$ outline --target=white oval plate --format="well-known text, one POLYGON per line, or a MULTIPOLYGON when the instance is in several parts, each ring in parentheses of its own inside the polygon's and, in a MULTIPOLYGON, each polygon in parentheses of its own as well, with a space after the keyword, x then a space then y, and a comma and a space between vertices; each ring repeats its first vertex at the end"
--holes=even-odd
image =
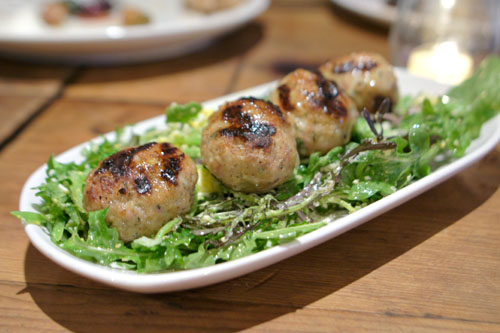
MULTIPOLYGON (((444 166, 422 179, 352 214, 331 222, 326 226, 296 239, 286 244, 277 246, 243 258, 203 268, 174 272, 151 274, 140 274, 133 272, 109 268, 80 259, 57 247, 41 227, 34 225, 26 225, 25 230, 32 243, 39 251, 58 264, 75 273, 117 288, 144 293, 165 292, 200 287, 231 279, 265 267, 304 251, 341 234, 407 201, 444 181, 480 159, 496 146, 500 139, 500 115, 483 125, 479 138, 472 142, 465 156, 448 165, 444 166)), ((398 69, 396 73, 399 81, 401 94, 414 94, 422 93, 437 95, 446 93, 447 87, 430 80, 414 76, 398 69)), ((23 188, 20 199, 20 211, 34 211, 33 204, 40 202, 32 188, 38 186, 44 181, 46 165, 43 165, 29 177, 23 188)), ((273 82, 229 95, 204 103, 205 107, 214 108, 226 101, 245 96, 265 96, 277 83, 273 82)), ((61 162, 82 161, 80 151, 90 143, 87 142, 75 147, 60 155, 56 159, 61 162)), ((135 133, 140 133, 153 126, 164 127, 164 116, 159 116, 139 123, 133 129, 135 133)), ((108 134, 109 139, 114 134, 108 134)))
POLYGON ((41 0, 22 1, 16 0, 1 0, 0 5, 0 53, 12 56, 35 60, 70 63, 114 64, 143 61, 176 56, 203 46, 215 37, 235 29, 258 16, 267 9, 271 0, 245 0, 238 6, 208 14, 199 13, 185 8, 182 4, 183 0, 122 0, 121 2, 133 5, 148 14, 151 20, 149 24, 134 26, 120 26, 117 18, 112 16, 107 19, 71 19, 60 27, 50 27, 40 19, 41 0))

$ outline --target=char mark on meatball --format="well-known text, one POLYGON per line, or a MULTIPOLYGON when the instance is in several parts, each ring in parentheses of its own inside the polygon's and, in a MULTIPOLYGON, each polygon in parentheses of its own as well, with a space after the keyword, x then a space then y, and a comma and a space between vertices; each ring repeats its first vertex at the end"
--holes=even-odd
POLYGON ((133 159, 134 155, 143 150, 147 150, 157 143, 151 142, 138 147, 130 148, 123 150, 112 155, 102 162, 101 166, 96 170, 95 174, 100 174, 108 171, 116 177, 121 177, 126 175, 130 170, 130 165, 133 159))
MULTIPOLYGON (((252 143, 254 148, 265 148, 271 146, 271 138, 276 132, 276 128, 269 124, 253 117, 243 110, 243 104, 231 104, 222 111, 222 116, 225 122, 232 124, 230 126, 219 131, 220 135, 228 137, 238 137, 244 140, 252 143)), ((269 106, 273 113, 277 114, 281 119, 283 116, 280 109, 271 103, 264 102, 269 106)), ((253 102, 257 99, 244 98, 236 102, 247 101, 253 102)))
POLYGON ((170 144, 165 142, 161 144, 161 152, 162 156, 167 156, 175 154, 178 150, 179 149, 175 147, 170 144))
POLYGON ((315 100, 316 104, 323 108, 326 113, 334 116, 338 118, 342 118, 347 116, 347 110, 345 106, 342 102, 337 99, 339 92, 338 88, 334 82, 326 79, 320 76, 317 80, 316 83, 319 89, 319 99, 315 100))
POLYGON ((282 107, 287 111, 292 111, 296 108, 291 104, 290 99, 290 88, 285 84, 278 86, 279 97, 282 107))
POLYGON ((250 117, 251 116, 243 112, 243 105, 241 104, 232 104, 223 110, 222 116, 225 121, 230 123, 237 124, 241 124, 247 121, 249 121, 250 117))
MULTIPOLYGON (((126 149, 112 155, 102 162, 101 166, 95 172, 96 175, 108 172, 112 174, 115 179, 129 175, 134 167, 133 159, 136 154, 142 151, 146 151, 158 143, 152 142, 136 147, 126 149)), ((168 143, 161 143, 161 158, 163 165, 160 171, 160 177, 173 185, 177 185, 177 176, 182 168, 181 164, 185 154, 178 154, 178 149, 172 146, 168 143)), ((142 195, 151 193, 152 189, 151 182, 145 174, 145 170, 139 166, 138 170, 139 176, 134 178, 135 188, 138 194, 142 195)), ((123 195, 127 194, 127 188, 120 188, 118 192, 123 195)))
POLYGON ((265 109, 270 112, 270 113, 276 115, 283 122, 285 122, 285 118, 283 113, 281 109, 276 105, 270 102, 266 101, 265 100, 253 97, 243 97, 234 102, 236 103, 243 103, 247 102, 252 103, 254 107, 265 109))
POLYGON ((246 141, 250 141, 254 143, 254 148, 265 148, 270 146, 271 142, 271 136, 276 133, 276 128, 271 125, 253 122, 242 126, 235 126, 233 125, 227 128, 220 130, 220 134, 223 136, 234 137, 240 137, 246 141))
MULTIPOLYGON (((134 181, 136 186, 135 187, 137 192, 142 195, 142 194, 146 194, 151 192, 151 184, 149 180, 146 175, 140 175, 139 177, 135 178, 135 180, 134 181)), ((121 194, 121 190, 120 188, 120 192, 121 194)))
POLYGON ((339 64, 336 65, 333 70, 334 73, 344 73, 351 72, 355 70, 366 71, 368 71, 374 68, 378 65, 374 60, 370 59, 362 60, 361 58, 359 61, 355 62, 351 60, 348 61, 343 63, 339 64))
POLYGON ((184 153, 178 154, 177 155, 178 149, 172 146, 168 143, 162 143, 161 147, 163 159, 165 162, 161 171, 161 178, 169 182, 173 185, 177 185, 177 177, 182 168, 181 164, 185 156, 184 153))

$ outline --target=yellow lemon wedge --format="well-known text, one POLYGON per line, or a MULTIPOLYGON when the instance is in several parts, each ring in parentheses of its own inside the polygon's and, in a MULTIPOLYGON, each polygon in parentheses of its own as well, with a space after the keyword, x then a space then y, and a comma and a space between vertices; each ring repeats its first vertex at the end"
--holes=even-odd
POLYGON ((208 169, 201 165, 197 165, 198 175, 198 181, 197 185, 199 193, 219 193, 223 191, 223 187, 221 183, 212 175, 208 169))

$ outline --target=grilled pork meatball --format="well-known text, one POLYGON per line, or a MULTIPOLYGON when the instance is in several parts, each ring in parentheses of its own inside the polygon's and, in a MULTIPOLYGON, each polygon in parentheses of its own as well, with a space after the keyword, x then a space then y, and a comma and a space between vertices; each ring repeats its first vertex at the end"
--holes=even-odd
POLYGON ((295 140, 290 131, 289 125, 286 121, 280 109, 271 103, 256 98, 243 98, 221 106, 210 118, 202 133, 201 152, 202 163, 209 169, 214 176, 227 186, 235 190, 250 193, 265 193, 288 180, 292 175, 294 169, 298 162, 298 156, 295 140))
POLYGON ((167 222, 178 215, 185 213, 189 210, 193 201, 193 193, 198 177, 196 167, 193 161, 179 149, 167 143, 158 143, 154 142, 131 148, 127 148, 112 155, 101 163, 87 178, 84 190, 84 206, 87 211, 94 211, 109 207, 106 220, 111 226, 117 228, 120 238, 125 241, 131 241, 141 236, 152 236, 167 222))
POLYGON ((368 53, 352 53, 352 54, 324 63, 319 69, 322 75, 328 79, 336 82, 353 100, 360 111, 365 107, 372 113, 376 112, 384 98, 388 98, 391 102, 391 106, 397 102, 398 98, 398 92, 397 81, 392 67, 381 55, 368 53))
POLYGON ((334 82, 330 81, 319 75, 303 69, 298 69, 283 78, 280 82, 278 88, 271 92, 270 100, 281 107, 292 126, 294 135, 299 141, 298 147, 300 155, 307 156, 314 152, 326 153, 334 147, 345 144, 350 140, 351 130, 358 116, 357 110, 350 98, 339 89, 334 82))

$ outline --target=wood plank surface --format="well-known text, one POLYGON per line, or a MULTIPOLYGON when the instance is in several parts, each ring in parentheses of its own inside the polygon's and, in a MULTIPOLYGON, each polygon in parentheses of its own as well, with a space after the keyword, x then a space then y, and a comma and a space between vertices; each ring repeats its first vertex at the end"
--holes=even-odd
POLYGON ((47 98, 38 96, 30 97, 6 95, 0 95, 0 144, 3 143, 12 135, 28 120, 35 115, 38 110, 47 102, 47 98))
POLYGON ((88 99, 102 101, 124 101, 147 104, 167 105, 174 101, 183 103, 195 100, 200 101, 211 99, 228 93, 233 85, 233 76, 237 68, 241 65, 242 55, 255 45, 262 37, 262 27, 256 23, 251 23, 236 32, 222 38, 211 45, 195 53, 164 61, 143 64, 104 68, 100 67, 87 69, 82 72, 71 86, 66 89, 64 93, 65 97, 77 99, 88 99))
POLYGON ((38 96, 51 97, 58 93, 64 81, 70 77, 76 71, 73 67, 53 65, 37 64, 33 64, 0 59, 0 95, 5 96, 38 96))
POLYGON ((379 53, 387 57, 389 54, 386 31, 379 27, 365 24, 355 24, 346 17, 339 16, 332 6, 325 6, 323 2, 312 2, 318 5, 309 5, 305 2, 297 1, 289 4, 285 1, 279 1, 279 10, 271 10, 262 15, 260 22, 265 22, 265 38, 244 55, 244 64, 238 72, 236 83, 232 89, 236 91, 274 80, 299 67, 314 68, 329 59, 343 55, 347 52, 352 52, 366 50, 379 53))
POLYGON ((0 147, 39 111, 59 93, 65 81, 66 81, 76 69, 69 67, 40 65, 30 64, 0 59, 0 147))
MULTIPOLYGON (((62 94, 23 128, 17 136, 0 150, 0 182, 3 186, 0 200, 0 332, 74 331, 79 332, 177 331, 182 332, 208 331, 213 332, 245 331, 298 332, 423 331, 500 332, 500 145, 477 164, 403 205, 355 229, 301 254, 245 276, 204 288, 181 292, 144 295, 117 290, 81 277, 54 264, 30 244, 20 222, 8 213, 17 209, 19 195, 25 179, 52 154, 57 154, 120 125, 129 124, 161 114, 170 101, 203 100, 280 77, 287 68, 303 65, 314 65, 326 58, 354 50, 367 49, 389 54, 385 31, 344 18, 326 1, 280 0, 274 2, 269 11, 252 24, 222 39, 211 47, 197 54, 150 64, 104 68, 83 68, 63 89, 62 94), (257 31, 259 36, 253 42, 225 51, 257 31), (198 80, 195 91, 188 88, 191 80, 198 80), (205 56, 211 58, 201 65, 196 62, 205 56)), ((19 109, 15 103, 32 103, 12 93, 2 97, 0 92, 0 103, 19 109)))

